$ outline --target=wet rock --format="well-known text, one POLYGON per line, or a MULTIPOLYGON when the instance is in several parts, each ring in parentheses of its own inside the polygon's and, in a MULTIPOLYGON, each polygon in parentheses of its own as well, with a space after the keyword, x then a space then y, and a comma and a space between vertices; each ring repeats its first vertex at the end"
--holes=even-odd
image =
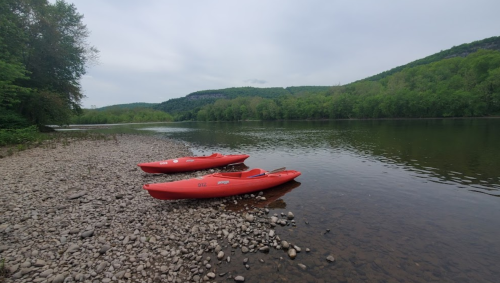
POLYGON ((269 248, 268 246, 264 246, 264 247, 259 248, 259 251, 264 253, 268 253, 270 249, 269 248))
POLYGON ((295 259, 296 257, 296 250, 292 248, 291 247, 288 251, 288 255, 291 259, 295 259))
POLYGON ((281 243, 281 247, 286 250, 287 249, 290 247, 289 243, 286 241, 282 241, 281 243))
POLYGON ((290 220, 294 219, 294 214, 292 212, 288 212, 287 217, 288 220, 290 220))

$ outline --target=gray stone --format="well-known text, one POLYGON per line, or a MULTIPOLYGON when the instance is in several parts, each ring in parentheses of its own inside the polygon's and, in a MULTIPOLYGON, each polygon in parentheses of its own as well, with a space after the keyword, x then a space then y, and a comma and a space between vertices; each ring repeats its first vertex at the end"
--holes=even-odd
POLYGON ((44 271, 39 274, 40 277, 45 277, 43 278, 50 276, 53 272, 53 270, 52 269, 48 269, 44 271))
POLYGON ((59 274, 55 276, 52 282, 53 283, 63 283, 65 279, 65 274, 59 274))
POLYGON ((245 280, 245 278, 243 276, 239 275, 237 276, 233 279, 237 282, 244 282, 245 280))
POLYGON ((102 254, 103 254, 107 252, 111 247, 108 245, 104 245, 100 248, 99 253, 102 254))
POLYGON ((76 244, 71 244, 66 251, 68 253, 73 253, 79 250, 80 246, 76 244))
POLYGON ((264 247, 259 248, 259 252, 260 251, 264 253, 268 253, 270 249, 269 248, 268 246, 264 246, 264 247))
POLYGON ((328 255, 326 259, 328 260, 326 261, 333 262, 335 261, 335 259, 332 255, 329 255, 329 257, 328 255))
POLYGON ((68 200, 77 199, 87 194, 88 193, 84 191, 80 191, 78 192, 73 194, 67 197, 68 200))
POLYGON ((42 267, 46 265, 47 265, 45 261, 40 259, 37 259, 34 265, 36 267, 42 267))
POLYGON ((83 232, 82 232, 80 236, 83 240, 83 238, 87 238, 93 236, 94 232, 94 230, 88 230, 83 232))

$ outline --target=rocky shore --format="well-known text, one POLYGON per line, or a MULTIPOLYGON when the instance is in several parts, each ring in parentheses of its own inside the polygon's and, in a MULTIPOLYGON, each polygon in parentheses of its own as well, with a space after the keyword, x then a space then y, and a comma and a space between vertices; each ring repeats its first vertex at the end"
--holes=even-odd
POLYGON ((141 186, 146 183, 165 182, 195 177, 212 173, 214 169, 190 173, 170 174, 146 174, 137 167, 138 163, 192 155, 185 145, 176 141, 144 136, 123 135, 107 140, 78 140, 26 150, 0 160, 0 257, 8 274, 0 280, 12 282, 200 282, 245 281, 245 275, 225 271, 221 266, 237 264, 249 269, 253 263, 245 256, 257 253, 265 254, 271 249, 282 249, 282 257, 293 258, 300 252, 309 251, 280 239, 275 225, 295 225, 293 213, 272 216, 266 208, 247 207, 241 212, 233 212, 226 209, 227 204, 237 201, 243 197, 259 199, 259 194, 222 199, 165 201, 153 199, 141 186), (245 259, 236 263, 230 258, 237 253, 245 259))

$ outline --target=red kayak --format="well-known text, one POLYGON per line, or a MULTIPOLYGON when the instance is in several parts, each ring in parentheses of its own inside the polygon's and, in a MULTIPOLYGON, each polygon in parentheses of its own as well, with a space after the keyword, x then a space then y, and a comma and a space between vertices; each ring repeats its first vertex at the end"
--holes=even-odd
POLYGON ((186 199, 208 198, 223 197, 254 192, 270 188, 292 180, 302 174, 294 170, 285 170, 277 172, 274 170, 270 172, 260 169, 253 169, 248 171, 224 173, 216 173, 197 178, 165 183, 147 184, 142 187, 147 190, 152 197, 163 200, 186 199))
POLYGON ((195 157, 183 157, 179 158, 147 163, 141 163, 137 165, 145 172, 150 173, 170 173, 192 171, 224 166, 230 164, 241 163, 250 156, 245 154, 239 155, 223 155, 219 153, 215 153, 209 156, 195 157))

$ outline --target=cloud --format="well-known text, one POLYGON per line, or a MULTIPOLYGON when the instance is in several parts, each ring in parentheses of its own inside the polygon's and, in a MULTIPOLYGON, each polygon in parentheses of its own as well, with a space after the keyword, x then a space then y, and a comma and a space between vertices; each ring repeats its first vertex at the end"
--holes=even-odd
POLYGON ((244 83, 259 84, 265 84, 268 82, 264 80, 254 79, 249 79, 244 81, 246 82, 244 83))
POLYGON ((368 0, 353 1, 287 0, 266 1, 262 0, 242 1, 217 0, 209 1, 129 1, 70 0, 84 16, 83 21, 91 32, 88 42, 100 50, 100 65, 91 67, 88 71, 89 78, 82 79, 82 88, 87 97, 82 106, 96 105, 100 106, 141 101, 148 102, 160 102, 201 90, 244 86, 248 84, 264 87, 281 87, 307 85, 333 85, 349 83, 458 45, 498 35, 500 0, 479 0, 475 2, 463 0, 422 1, 368 0))

